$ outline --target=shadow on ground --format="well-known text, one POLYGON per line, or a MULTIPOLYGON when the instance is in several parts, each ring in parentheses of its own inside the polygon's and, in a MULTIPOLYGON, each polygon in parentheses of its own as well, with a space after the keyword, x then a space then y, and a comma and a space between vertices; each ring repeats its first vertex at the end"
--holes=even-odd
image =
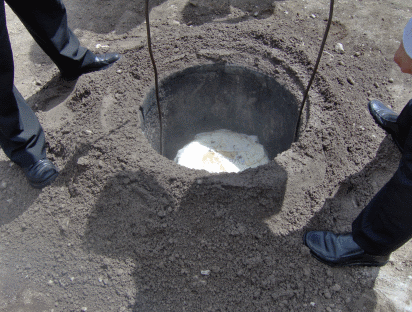
MULTIPOLYGON (((273 236, 263 222, 268 217, 279 212, 282 204, 287 178, 285 171, 276 162, 266 166, 267 171, 277 171, 277 179, 271 188, 261 188, 243 185, 238 175, 230 174, 205 178, 194 183, 188 190, 178 205, 151 176, 143 172, 125 172, 115 177, 107 184, 93 210, 85 237, 85 246, 92 246, 93 252, 115 258, 132 258, 135 262, 136 301, 133 310, 140 311, 162 311, 167 307, 175 307, 178 311, 185 307, 197 310, 204 306, 216 306, 228 297, 240 304, 244 299, 242 293, 252 296, 260 297, 259 288, 254 286, 251 280, 258 282, 258 276, 269 273, 273 266, 283 255, 272 248, 273 236), (198 302, 199 306, 193 306, 193 302, 198 302), (243 291, 238 290, 240 284, 243 291)), ((258 174, 255 169, 244 173, 246 179, 258 174)))
POLYGON ((34 94, 28 99, 27 98, 27 103, 37 111, 37 110, 46 112, 51 110, 64 102, 71 94, 75 88, 76 80, 72 81, 66 81, 61 78, 58 74, 45 84, 40 91, 34 94))
POLYGON ((250 16, 257 18, 266 18, 273 14, 274 7, 276 2, 286 0, 265 0, 261 1, 241 0, 226 0, 222 1, 218 0, 208 0, 204 1, 196 0, 187 1, 187 4, 182 12, 183 19, 185 24, 198 26, 212 21, 218 18, 220 19, 224 18, 231 13, 232 8, 242 11, 242 15, 232 19, 224 20, 228 23, 236 23, 248 18, 250 16))
MULTIPOLYGON (((105 187, 91 214, 84 240, 84 248, 94 253, 117 259, 133 259, 135 269, 133 273, 135 287, 133 311, 164 311, 172 307, 176 310, 199 311, 221 311, 228 308, 233 311, 270 311, 272 307, 285 308, 286 303, 297 307, 320 296, 325 298, 323 302, 317 302, 318 311, 332 305, 343 308, 354 306, 372 311, 376 304, 376 298, 373 287, 380 268, 339 268, 331 269, 310 257, 307 249, 302 244, 302 231, 297 231, 285 236, 274 235, 263 221, 281 211, 288 175, 275 161, 257 170, 250 170, 238 175, 230 174, 207 177, 192 184, 178 204, 150 174, 143 172, 125 172, 112 178, 105 187), (263 176, 269 170, 277 180, 272 182, 272 188, 242 184, 242 179, 258 174, 263 176), (339 284, 339 291, 331 291, 335 286, 339 284)), ((325 229, 337 231, 347 228, 369 199, 370 195, 390 178, 385 170, 389 164, 395 171, 397 158, 386 159, 394 145, 386 138, 381 145, 377 155, 362 171, 349 177, 343 182, 333 198, 327 200, 324 206, 309 222, 307 229, 325 229)), ((102 265, 103 270, 110 269, 102 265)))
MULTIPOLYGON (((75 31, 79 38, 83 32, 90 32, 93 34, 105 34, 114 33, 119 35, 124 34, 136 27, 145 21, 145 0, 130 1, 124 0, 104 1, 94 0, 88 1, 72 0, 63 1, 67 10, 68 24, 71 30, 75 31)), ((52 64, 52 62, 39 46, 35 42, 31 48, 30 57, 31 61, 36 64, 52 64)), ((157 0, 153 1, 149 1, 149 10, 164 3, 167 0, 157 0)))
MULTIPOLYGON (((397 148, 388 135, 382 142, 378 150, 375 158, 370 162, 359 172, 350 176, 340 183, 340 186, 333 197, 326 199, 324 206, 310 221, 305 228, 305 232, 311 230, 322 230, 331 231, 336 233, 351 232, 351 226, 353 221, 372 198, 389 180, 399 164, 400 154, 396 152, 397 148)), ((374 290, 375 279, 377 278, 380 268, 336 268, 333 270, 339 270, 352 271, 359 280, 363 283, 365 287, 359 290, 353 289, 348 292, 355 297, 358 290, 361 296, 356 301, 351 304, 353 311, 374 311, 377 299, 377 295, 374 290)))
POLYGON ((23 172, 19 169, 17 165, 9 165, 12 163, 8 161, 0 161, 0 226, 10 223, 21 215, 30 207, 40 194, 40 191, 30 187, 24 176, 23 172), (21 180, 23 183, 16 183, 15 180, 21 180))
MULTIPOLYGON (((131 2, 126 0, 104 1, 93 0, 85 2, 78 0, 64 1, 67 10, 69 27, 78 34, 80 34, 85 31, 97 34, 105 34, 114 33, 119 35, 124 34, 136 27, 145 22, 145 0, 140 0, 131 2)), ((219 18, 223 18, 231 13, 231 8, 234 8, 242 12, 241 16, 231 19, 226 20, 227 23, 237 23, 252 15, 255 18, 266 18, 273 15, 274 3, 286 0, 266 0, 262 1, 250 0, 227 0, 223 1, 213 0, 200 1, 196 0, 191 0, 187 4, 181 13, 184 24, 199 26, 219 18)), ((52 64, 51 60, 44 53, 37 44, 33 44, 30 55, 32 61, 37 64, 52 64)), ((167 0, 148 1, 150 10, 157 6, 161 5, 167 0)))

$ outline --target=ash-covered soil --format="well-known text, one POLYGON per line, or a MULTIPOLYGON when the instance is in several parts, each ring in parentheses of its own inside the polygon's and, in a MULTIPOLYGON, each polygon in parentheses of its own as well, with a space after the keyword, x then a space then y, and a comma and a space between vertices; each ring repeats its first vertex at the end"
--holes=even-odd
MULTIPOLYGON (((133 3, 123 0, 107 2, 66 0, 72 27, 84 45, 98 53, 106 50, 122 52, 123 59, 107 70, 82 76, 75 83, 61 80, 56 68, 34 44, 13 15, 8 11, 9 29, 16 61, 16 85, 36 112, 45 130, 48 143, 48 156, 61 168, 61 174, 54 184, 40 191, 29 188, 21 171, 1 154, 0 162, 0 311, 337 311, 410 311, 412 299, 412 244, 408 243, 393 254, 389 263, 383 268, 330 268, 314 260, 302 243, 303 232, 312 229, 350 231, 352 221, 373 196, 389 179, 397 168, 400 154, 391 139, 375 125, 367 110, 367 101, 374 98, 382 100, 399 112, 410 97, 410 78, 400 73, 392 59, 401 37, 401 31, 412 13, 410 1, 336 1, 334 20, 320 67, 303 114, 299 138, 288 150, 271 159, 269 164, 237 174, 211 174, 182 167, 157 153, 141 130, 140 108, 147 93, 154 87, 154 76, 146 45, 143 0, 133 3), (344 51, 335 50, 336 43, 342 43, 344 51)), ((288 88, 299 103, 313 70, 329 11, 328 1, 220 1, 171 0, 151 2, 151 17, 153 48, 161 79, 189 67, 214 63, 240 65, 274 77, 288 88)))

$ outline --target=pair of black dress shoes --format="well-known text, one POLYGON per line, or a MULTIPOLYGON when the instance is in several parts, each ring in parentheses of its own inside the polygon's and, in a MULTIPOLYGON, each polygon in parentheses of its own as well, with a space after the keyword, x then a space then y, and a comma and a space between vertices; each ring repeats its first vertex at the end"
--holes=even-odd
MULTIPOLYGON (((27 178, 30 185, 35 188, 40 189, 51 184, 57 177, 59 173, 57 168, 51 161, 46 158, 39 160, 35 163, 27 168, 22 168, 27 178)), ((104 54, 96 55, 94 62, 75 71, 71 72, 67 72, 61 73, 62 77, 66 80, 74 80, 83 74, 103 70, 109 68, 112 64, 120 59, 120 54, 116 53, 108 53, 104 54)))
MULTIPOLYGON (((354 241, 351 233, 340 234, 336 234, 326 231, 311 231, 304 234, 304 244, 310 249, 311 255, 320 261, 330 266, 383 266, 389 261, 389 255, 372 255, 367 253, 354 241)), ((403 152, 403 147, 405 143, 400 137, 397 121, 398 115, 379 101, 373 100, 368 103, 369 110, 376 123, 383 129, 390 134, 401 152, 403 152)))

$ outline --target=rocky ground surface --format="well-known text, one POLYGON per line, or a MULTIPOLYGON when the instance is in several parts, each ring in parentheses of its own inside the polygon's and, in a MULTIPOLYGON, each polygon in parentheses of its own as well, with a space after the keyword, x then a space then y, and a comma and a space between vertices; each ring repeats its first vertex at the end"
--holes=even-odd
MULTIPOLYGON (((147 50, 143 0, 90 1, 66 0, 70 25, 83 44, 94 52, 119 51, 123 58, 108 70, 85 75, 73 82, 63 82, 55 66, 33 41, 19 21, 7 7, 8 26, 14 52, 16 72, 15 84, 39 117, 46 133, 48 155, 60 168, 61 174, 54 184, 40 191, 30 188, 19 168, 0 155, 0 311, 249 311, 412 311, 412 244, 408 243, 392 254, 389 263, 381 268, 331 268, 316 261, 302 243, 303 232, 312 229, 348 231, 354 218, 395 171, 401 156, 391 139, 375 125, 366 108, 368 99, 380 99, 399 112, 411 96, 411 77, 400 73, 392 57, 400 42, 402 29, 411 16, 412 4, 405 0, 340 0, 335 3, 334 20, 319 70, 304 113, 299 139, 289 149, 275 157, 269 164, 237 174, 215 174, 183 168, 153 150, 140 128, 139 107, 155 82, 147 50)), ((185 0, 151 1, 151 18, 153 46, 160 77, 200 64, 224 63, 241 65, 275 77, 286 84, 299 103, 314 65, 329 13, 329 1, 185 0)))

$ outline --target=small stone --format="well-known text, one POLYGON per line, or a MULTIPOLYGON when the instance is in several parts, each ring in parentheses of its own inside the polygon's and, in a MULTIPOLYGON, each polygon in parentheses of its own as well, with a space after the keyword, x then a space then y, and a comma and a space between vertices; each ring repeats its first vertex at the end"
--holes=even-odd
POLYGON ((355 83, 355 82, 352 77, 348 77, 347 79, 348 83, 350 83, 352 85, 356 84, 355 83))
POLYGON ((1 188, 6 188, 7 187, 7 183, 4 181, 2 181, 1 184, 1 188))
POLYGON ((327 299, 331 299, 332 296, 331 295, 327 290, 324 294, 324 297, 327 299))
POLYGON ((158 215, 160 218, 164 218, 166 215, 166 211, 162 211, 164 210, 158 212, 158 215))
POLYGON ((59 225, 60 229, 64 232, 67 232, 69 228, 70 220, 70 218, 68 217, 66 217, 59 220, 59 225))
POLYGON ((254 12, 253 16, 254 15, 256 18, 259 14, 259 12, 254 12))
POLYGON ((371 91, 368 91, 366 92, 368 96, 371 96, 372 92, 371 94, 371 91))
POLYGON ((331 289, 334 291, 339 292, 341 290, 341 286, 339 284, 335 284, 331 289))
POLYGON ((123 73, 122 72, 121 68, 120 70, 119 68, 116 72, 119 74, 123 73))
POLYGON ((339 61, 338 64, 342 66, 344 65, 344 62, 343 61, 339 61))
POLYGON ((178 25, 176 26, 180 25, 180 22, 176 20, 173 20, 172 23, 172 25, 178 25))
POLYGON ((6 200, 8 203, 12 203, 13 201, 13 199, 8 199, 6 200))
POLYGON ((189 3, 193 6, 197 7, 198 5, 198 0, 190 0, 189 3))
POLYGON ((388 81, 389 83, 393 83, 394 81, 394 79, 393 78, 389 78, 388 81))
POLYGON ((355 57, 359 57, 361 55, 360 52, 355 52, 354 55, 355 57))
POLYGON ((87 156, 82 156, 84 157, 80 157, 77 161, 77 164, 80 166, 87 166, 91 163, 90 162, 87 156))
POLYGON ((199 185, 203 183, 203 180, 202 179, 198 179, 197 181, 197 185, 198 183, 199 185))
POLYGON ((316 19, 316 15, 315 14, 311 14, 310 17, 314 19, 315 17, 316 19))
POLYGON ((335 51, 342 54, 344 53, 344 48, 342 43, 336 43, 335 47, 335 51))
POLYGON ((107 49, 110 47, 108 45, 96 44, 96 48, 99 49, 107 49))
POLYGON ((316 305, 316 303, 314 302, 310 302, 310 305, 313 307, 317 306, 316 305))
POLYGON ((379 84, 376 82, 375 81, 373 85, 377 88, 379 88, 379 84))
POLYGON ((85 130, 85 132, 84 130, 85 134, 90 135, 93 133, 91 130, 85 130))
POLYGON ((202 270, 201 273, 201 275, 208 276, 210 275, 211 271, 209 270, 202 270))
POLYGON ((87 307, 82 307, 81 310, 82 312, 86 312, 88 310, 87 307))

